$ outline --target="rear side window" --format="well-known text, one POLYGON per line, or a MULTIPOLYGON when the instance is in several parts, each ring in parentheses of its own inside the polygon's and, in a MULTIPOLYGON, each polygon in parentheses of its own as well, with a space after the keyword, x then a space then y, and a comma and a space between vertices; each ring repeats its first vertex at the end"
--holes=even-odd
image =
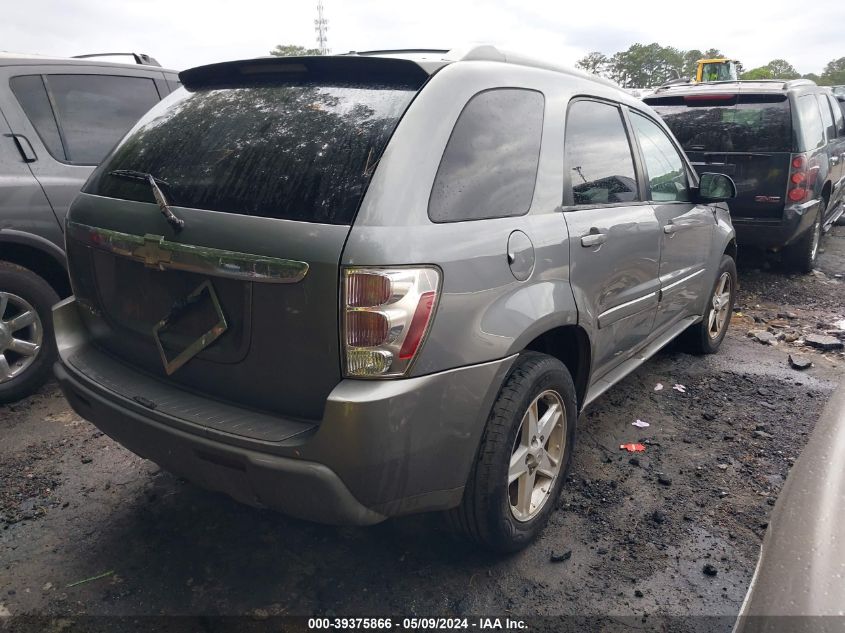
POLYGON ((545 98, 537 91, 510 88, 485 91, 473 97, 460 114, 444 152, 431 193, 428 212, 433 222, 450 222, 522 215, 528 211, 533 197, 540 152, 545 98))
POLYGON ((42 77, 38 75, 14 76, 10 81, 10 86, 16 98, 47 149, 52 156, 60 160, 66 160, 58 129, 57 123, 53 113, 42 77))
POLYGON ((605 103, 586 100, 579 100, 572 103, 567 117, 565 143, 566 167, 569 171, 572 201, 577 205, 592 205, 638 201, 639 197, 632 153, 619 108, 605 103))
POLYGON ((687 176, 683 161, 679 153, 666 134, 656 123, 641 115, 632 111, 631 118, 644 159, 647 173, 650 193, 650 200, 666 202, 679 201, 689 201, 689 192, 687 176))
POLYGON ((813 94, 801 96, 797 100, 797 106, 801 128, 802 148, 803 151, 815 149, 824 146, 825 142, 824 133, 824 129, 817 100, 813 94))
POLYGON ((817 94, 816 96, 818 100, 820 110, 821 110, 822 121, 826 131, 826 135, 828 140, 836 139, 837 135, 837 131, 834 122, 832 113, 826 95, 822 94, 817 94))
POLYGON ((159 101, 159 95, 153 80, 148 78, 101 75, 72 75, 47 75, 47 85, 53 97, 64 141, 67 160, 72 163, 90 165, 98 164, 108 152, 143 114, 159 101))
POLYGON ((712 152, 792 152, 793 140, 790 105, 785 95, 733 95, 727 94, 710 96, 696 95, 651 99, 646 100, 662 117, 686 151, 712 152))
POLYGON ((162 188, 173 205, 255 216, 333 224, 350 224, 383 151, 397 123, 416 93, 416 88, 372 85, 325 85, 307 82, 292 84, 261 84, 248 87, 205 88, 190 92, 182 87, 147 114, 87 182, 83 191, 109 197, 154 203, 150 187, 143 181, 113 176, 115 169, 151 173, 164 184, 162 188))
POLYGON ((834 97, 828 94, 827 99, 834 117, 834 123, 837 134, 841 134, 845 135, 845 118, 843 115, 843 111, 840 107, 840 102, 834 97))

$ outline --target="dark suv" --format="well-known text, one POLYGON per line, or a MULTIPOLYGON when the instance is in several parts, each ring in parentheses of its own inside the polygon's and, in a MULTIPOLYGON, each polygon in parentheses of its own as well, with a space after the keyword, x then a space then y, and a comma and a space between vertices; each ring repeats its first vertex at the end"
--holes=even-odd
POLYGON ((134 64, 112 63, 95 56, 61 59, 0 53, 0 403, 12 401, 29 394, 46 379, 55 356, 50 307, 60 298, 70 294, 65 261, 63 227, 67 209, 92 170, 141 115, 179 85, 176 72, 162 69, 147 55, 133 54, 134 64))
POLYGON ((578 411, 681 333, 698 352, 715 352, 726 334, 736 287, 734 235, 725 205, 734 185, 721 173, 697 176, 668 130, 648 106, 606 81, 487 47, 417 59, 360 55, 247 60, 197 68, 180 73, 185 87, 147 113, 90 178, 67 215, 67 250, 75 295, 54 307, 60 359, 55 371, 73 409, 131 449, 192 480, 245 501, 323 522, 367 524, 405 513, 451 509, 456 523, 481 543, 500 549, 517 549, 536 535, 555 505, 572 454, 578 411))
POLYGON ((842 214, 843 183, 845 179, 845 120, 836 99, 828 88, 823 88, 808 80, 788 81, 738 81, 664 87, 645 99, 664 119, 675 134, 698 171, 718 172, 731 176, 735 181, 739 195, 728 204, 740 243, 772 249, 785 249, 785 255, 794 268, 806 272, 813 269, 821 236, 842 214))

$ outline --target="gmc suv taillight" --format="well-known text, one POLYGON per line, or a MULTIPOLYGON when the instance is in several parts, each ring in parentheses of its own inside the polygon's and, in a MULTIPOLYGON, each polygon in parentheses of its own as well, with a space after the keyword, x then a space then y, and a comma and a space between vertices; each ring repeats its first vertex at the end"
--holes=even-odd
POLYGON ((808 194, 808 181, 807 160, 805 155, 801 154, 797 154, 792 156, 790 164, 790 174, 788 183, 787 198, 790 202, 799 203, 805 200, 808 194))
POLYGON ((440 285, 440 272, 432 267, 398 268, 356 268, 343 269, 343 306, 342 333, 345 361, 345 376, 356 378, 398 377, 405 374, 416 356, 427 333, 437 302, 440 285))

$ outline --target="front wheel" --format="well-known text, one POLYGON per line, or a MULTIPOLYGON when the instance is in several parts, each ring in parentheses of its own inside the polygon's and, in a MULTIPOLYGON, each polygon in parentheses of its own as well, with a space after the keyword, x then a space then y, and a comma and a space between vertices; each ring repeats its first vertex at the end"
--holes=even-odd
POLYGON ((727 332, 729 326, 736 295, 737 281, 736 265, 732 257, 726 254, 721 257, 720 266, 701 321, 689 329, 686 334, 690 349, 693 353, 706 354, 715 353, 719 348, 727 332))
POLYGON ((519 550, 531 542, 544 527, 559 495, 571 460, 577 415, 577 403, 573 381, 566 367, 555 358, 534 352, 524 352, 519 357, 493 405, 475 462, 467 484, 461 506, 450 512, 451 521, 460 531, 479 544, 495 551, 508 552, 519 550))

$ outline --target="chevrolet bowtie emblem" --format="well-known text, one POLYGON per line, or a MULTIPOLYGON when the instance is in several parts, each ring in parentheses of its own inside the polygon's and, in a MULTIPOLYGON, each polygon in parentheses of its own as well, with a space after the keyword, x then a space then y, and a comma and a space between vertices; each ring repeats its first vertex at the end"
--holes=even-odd
POLYGON ((165 237, 149 234, 143 235, 144 244, 135 250, 134 255, 139 259, 143 261, 144 265, 148 267, 161 269, 165 265, 171 262, 172 251, 161 247, 165 237))
POLYGON ((206 280, 186 297, 175 302, 167 315, 153 327, 152 333, 167 375, 171 375, 186 363, 209 346, 227 330, 228 326, 218 298, 211 282, 206 280), (217 322, 208 330, 175 357, 171 359, 168 357, 161 340, 161 336, 175 320, 190 307, 201 301, 206 293, 210 300, 218 318, 217 322))

